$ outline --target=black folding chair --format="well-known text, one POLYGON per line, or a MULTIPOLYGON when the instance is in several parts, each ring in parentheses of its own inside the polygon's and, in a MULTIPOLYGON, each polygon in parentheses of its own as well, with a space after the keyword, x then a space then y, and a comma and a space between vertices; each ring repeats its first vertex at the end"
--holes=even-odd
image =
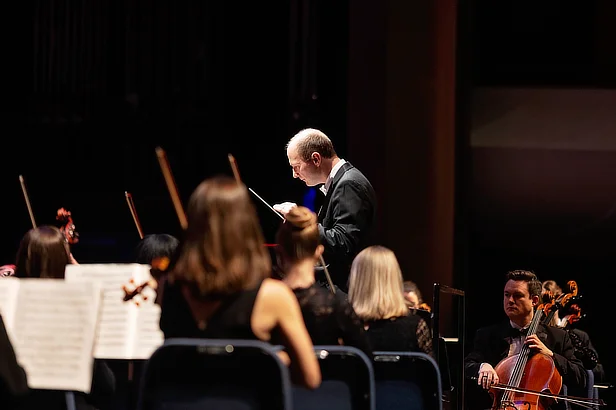
POLYGON ((313 346, 321 367, 322 382, 319 388, 311 390, 296 386, 293 387, 293 409, 298 410, 375 410, 375 393, 373 368, 370 359, 360 350, 354 347, 337 345, 333 346, 313 346))
POLYGON ((273 347, 267 343, 258 341, 226 339, 169 339, 155 351, 145 364, 138 395, 137 410, 178 410, 215 409, 234 410, 277 409, 286 410, 291 409, 291 388, 288 370, 278 357, 273 347))
POLYGON ((399 352, 375 351, 373 362, 375 377, 376 401, 376 410, 442 410, 442 381, 439 367, 434 359, 425 353, 415 352, 399 352))

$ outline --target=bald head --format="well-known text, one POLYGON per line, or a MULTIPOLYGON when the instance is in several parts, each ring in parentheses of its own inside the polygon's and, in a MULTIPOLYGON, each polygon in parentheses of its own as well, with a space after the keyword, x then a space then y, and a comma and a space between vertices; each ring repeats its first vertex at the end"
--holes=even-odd
POLYGON ((316 129, 308 128, 299 132, 290 139, 286 146, 287 156, 293 173, 293 177, 301 179, 308 186, 314 186, 320 184, 325 183, 331 171, 338 161, 340 161, 333 147, 331 140, 321 131, 316 129))
POLYGON ((291 151, 295 151, 300 159, 304 161, 310 161, 313 152, 319 153, 322 158, 327 159, 331 159, 337 157, 332 142, 326 134, 319 130, 311 128, 306 128, 294 135, 289 141, 286 146, 287 152, 291 151))

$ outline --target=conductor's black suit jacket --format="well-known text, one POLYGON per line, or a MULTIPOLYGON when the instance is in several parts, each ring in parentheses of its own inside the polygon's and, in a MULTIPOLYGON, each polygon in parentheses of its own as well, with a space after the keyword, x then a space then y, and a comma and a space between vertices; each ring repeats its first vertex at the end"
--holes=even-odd
MULTIPOLYGON (((351 163, 345 162, 335 175, 329 187, 318 214, 320 239, 325 249, 323 257, 325 262, 329 265, 328 270, 332 277, 333 283, 346 292, 350 267, 354 257, 364 248, 374 244, 375 232, 377 199, 373 187, 367 178, 356 168, 351 163)), ((318 275, 319 281, 323 280, 322 276, 318 275)))

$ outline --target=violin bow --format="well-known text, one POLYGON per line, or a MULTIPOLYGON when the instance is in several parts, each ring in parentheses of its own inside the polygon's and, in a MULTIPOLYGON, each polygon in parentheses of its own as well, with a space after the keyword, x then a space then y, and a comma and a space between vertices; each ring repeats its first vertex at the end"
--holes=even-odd
POLYGON ((26 188, 24 179, 22 175, 19 175, 19 179, 24 197, 27 207, 33 228, 37 227, 32 209, 29 198, 26 188))
MULTIPOLYGON (((320 262, 324 270, 325 275, 329 285, 331 293, 335 295, 336 294, 336 290, 322 255, 319 256, 320 262)), ((272 211, 280 218, 285 221, 284 216, 277 211, 266 201, 255 192, 251 187, 247 189, 254 195, 262 202, 272 211)), ((235 179, 239 183, 241 183, 239 172, 237 168, 237 164, 232 154, 228 154, 229 161, 234 174, 235 179)))
POLYGON ((187 229, 188 225, 186 216, 179 196, 177 187, 171 171, 165 151, 161 147, 157 147, 156 152, 163 175, 177 215, 183 229, 187 229))
MULTIPOLYGON (((188 225, 187 220, 168 161, 165 151, 160 147, 156 147, 156 153, 159 163, 161 169, 177 215, 183 229, 186 229, 188 225)), ((143 231, 137 215, 131 193, 125 192, 126 199, 141 239, 144 239, 143 231)), ((125 293, 123 300, 128 301, 132 299, 142 291, 146 287, 151 286, 148 281, 138 286, 130 292, 124 289, 125 293)))
POLYGON ((126 200, 132 216, 140 237, 140 240, 144 238, 143 230, 138 217, 132 196, 130 193, 125 191, 125 194, 126 200))
POLYGON ((235 179, 238 184, 241 184, 241 180, 239 172, 235 158, 233 155, 229 153, 228 155, 228 159, 232 169, 233 173, 235 179))

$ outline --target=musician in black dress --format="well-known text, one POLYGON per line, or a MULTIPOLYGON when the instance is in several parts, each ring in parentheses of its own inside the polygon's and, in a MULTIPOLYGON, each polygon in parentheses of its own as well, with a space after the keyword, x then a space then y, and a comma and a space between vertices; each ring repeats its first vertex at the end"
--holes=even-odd
POLYGON ((368 357, 372 357, 372 351, 361 320, 356 314, 346 297, 339 297, 315 282, 314 264, 319 262, 324 247, 319 243, 319 234, 316 214, 306 207, 300 206, 293 209, 287 214, 286 219, 279 228, 276 237, 276 253, 279 267, 282 273, 282 279, 293 291, 299 301, 305 323, 314 345, 335 345, 340 344, 356 347, 364 352, 368 357))
POLYGON ((402 291, 403 287, 402 273, 394 252, 385 247, 376 245, 362 250, 356 257, 352 264, 349 282, 349 300, 355 311, 364 323, 373 351, 409 351, 422 352, 429 355, 433 354, 431 333, 428 325, 423 318, 407 307, 402 291))
POLYGON ((281 335, 286 355, 286 361, 290 363, 291 374, 296 382, 310 388, 318 387, 321 380, 320 368, 313 351, 313 345, 306 329, 296 297, 284 283, 271 278, 271 259, 264 245, 264 239, 254 205, 245 186, 226 176, 207 178, 192 192, 187 209, 188 225, 180 245, 176 259, 165 275, 159 278, 158 290, 161 309, 160 327, 166 339, 178 338, 248 339, 269 342, 277 335, 281 335))
MULTIPOLYGON (((21 240, 16 257, 16 276, 22 278, 37 278, 64 279, 66 265, 72 263, 70 251, 66 238, 62 232, 54 226, 42 225, 27 232, 21 240)), ((116 380, 115 375, 105 360, 94 359, 92 387, 90 394, 76 393, 75 395, 77 410, 114 410, 113 402, 115 397, 116 380)), ((64 409, 66 405, 64 392, 31 390, 26 398, 25 408, 64 409)))

